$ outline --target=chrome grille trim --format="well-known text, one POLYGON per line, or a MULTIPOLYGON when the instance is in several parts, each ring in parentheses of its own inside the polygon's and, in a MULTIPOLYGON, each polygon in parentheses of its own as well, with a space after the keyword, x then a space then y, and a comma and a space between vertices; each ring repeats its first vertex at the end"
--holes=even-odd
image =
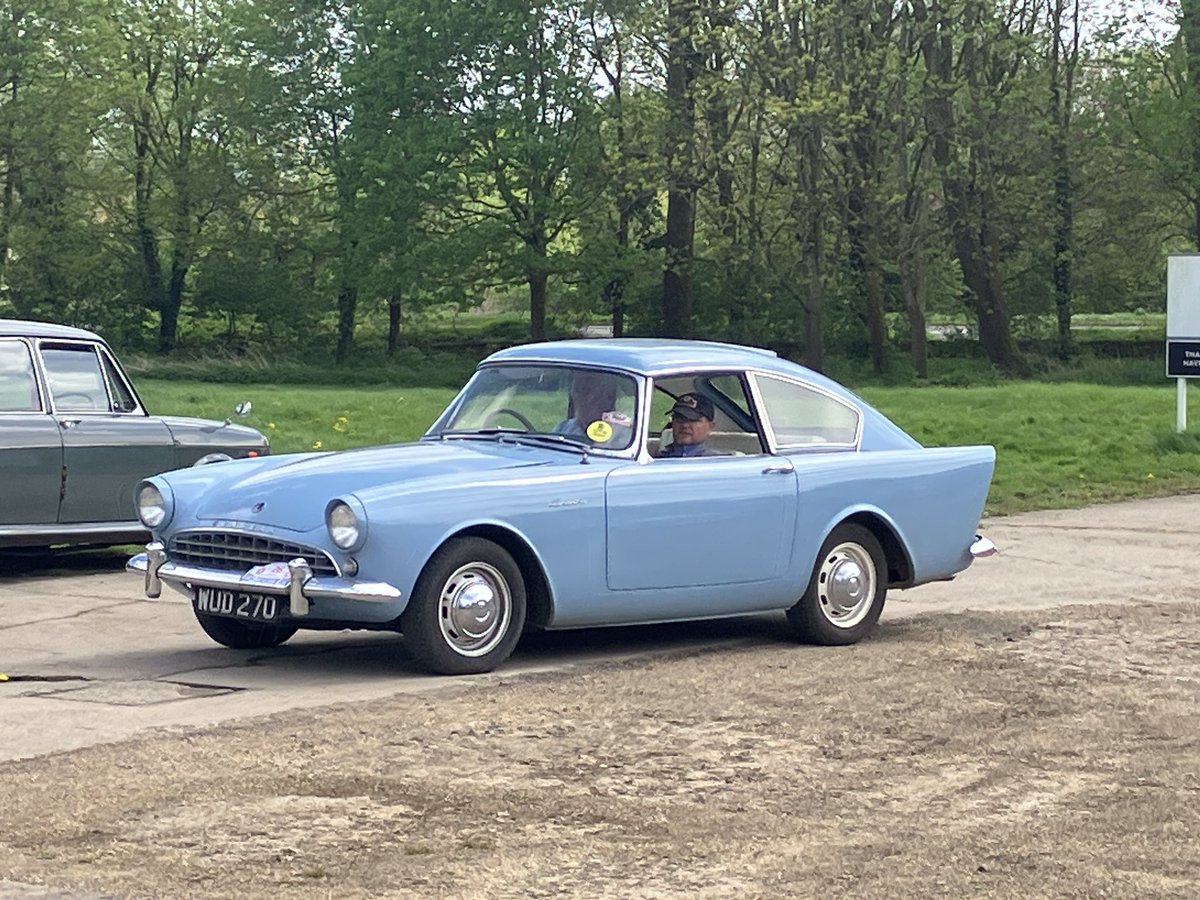
POLYGON ((276 562, 286 563, 297 558, 304 558, 316 576, 339 576, 341 573, 331 557, 321 549, 298 543, 280 540, 258 534, 221 530, 195 530, 182 532, 171 537, 167 547, 168 558, 184 565, 232 571, 243 571, 255 566, 276 562))

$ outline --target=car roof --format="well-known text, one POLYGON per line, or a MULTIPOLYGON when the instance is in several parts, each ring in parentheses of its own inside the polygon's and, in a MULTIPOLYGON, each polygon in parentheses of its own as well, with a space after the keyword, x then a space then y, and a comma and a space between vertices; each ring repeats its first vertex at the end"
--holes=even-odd
POLYGON ((498 351, 487 357, 480 365, 498 362, 543 362, 608 367, 651 376, 658 376, 687 371, 752 369, 803 378, 813 383, 823 385, 842 393, 847 389, 822 374, 780 357, 769 349, 709 341, 647 338, 601 338, 567 340, 521 345, 498 351))
POLYGON ((24 320, 0 318, 0 336, 16 336, 46 338, 75 339, 103 341, 98 335, 90 331, 75 327, 42 322, 24 320))
POLYGON ((516 346, 492 353, 484 362, 499 362, 532 361, 581 364, 618 368, 644 374, 649 374, 686 369, 726 367, 733 368, 760 367, 778 359, 774 351, 717 342, 650 338, 602 338, 554 341, 516 346))

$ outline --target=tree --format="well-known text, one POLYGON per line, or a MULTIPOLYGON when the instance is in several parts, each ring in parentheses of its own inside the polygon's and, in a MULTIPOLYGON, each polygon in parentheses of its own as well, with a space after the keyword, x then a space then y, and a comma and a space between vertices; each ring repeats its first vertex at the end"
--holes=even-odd
POLYGON ((922 29, 921 46, 927 73, 925 116, 932 143, 932 153, 940 174, 949 228, 965 284, 971 292, 981 343, 989 360, 1000 369, 1012 371, 1020 366, 1005 302, 1000 262, 1000 235, 996 217, 999 201, 991 144, 999 123, 999 103, 1008 84, 1020 64, 1019 45, 1011 39, 1031 25, 1031 20, 1001 21, 979 0, 913 0, 914 17, 922 29), (956 105, 956 94, 962 92, 962 111, 956 105))
POLYGON ((1053 274, 1059 357, 1065 360, 1072 355, 1072 259, 1074 251, 1074 215, 1075 195, 1072 164, 1070 158, 1071 130, 1075 100, 1074 90, 1081 40, 1080 0, 1047 0, 1049 9, 1049 96, 1050 140, 1054 187, 1054 245, 1053 274))
POLYGON ((252 18, 257 12, 232 0, 208 0, 184 6, 170 0, 109 0, 114 48, 106 75, 113 82, 112 107, 96 134, 110 173, 119 179, 104 202, 110 213, 121 218, 140 264, 142 301, 159 315, 158 350, 164 354, 174 350, 190 271, 204 245, 204 235, 218 218, 236 213, 248 193, 261 191, 270 173, 255 165, 255 150, 264 134, 256 80, 268 74, 253 67, 245 72, 243 53, 253 46, 252 18))

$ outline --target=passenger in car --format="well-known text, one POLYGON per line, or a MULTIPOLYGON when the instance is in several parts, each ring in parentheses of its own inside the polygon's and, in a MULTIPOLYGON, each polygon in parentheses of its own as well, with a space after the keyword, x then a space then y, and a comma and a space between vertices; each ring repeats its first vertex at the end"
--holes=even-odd
POLYGON ((718 456, 729 455, 706 445, 714 426, 714 407, 711 400, 696 393, 686 393, 679 396, 670 410, 672 435, 672 442, 658 452, 658 458, 672 458, 718 456))
POLYGON ((616 412, 615 408, 618 389, 617 379, 610 374, 599 372, 575 372, 570 388, 568 416, 554 427, 554 433, 586 439, 595 444, 619 448, 629 445, 631 432, 631 422, 628 416, 616 412))

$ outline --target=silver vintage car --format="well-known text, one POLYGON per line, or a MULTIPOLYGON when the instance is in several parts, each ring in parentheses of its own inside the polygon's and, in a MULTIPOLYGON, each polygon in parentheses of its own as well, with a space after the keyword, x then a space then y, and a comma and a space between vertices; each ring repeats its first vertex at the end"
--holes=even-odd
POLYGON ((107 343, 96 334, 79 328, 0 318, 0 529, 0 547, 93 543, 125 543, 144 539, 148 531, 137 519, 132 499, 134 486, 146 476, 194 464, 267 454, 269 441, 254 428, 219 421, 149 414, 107 343))

